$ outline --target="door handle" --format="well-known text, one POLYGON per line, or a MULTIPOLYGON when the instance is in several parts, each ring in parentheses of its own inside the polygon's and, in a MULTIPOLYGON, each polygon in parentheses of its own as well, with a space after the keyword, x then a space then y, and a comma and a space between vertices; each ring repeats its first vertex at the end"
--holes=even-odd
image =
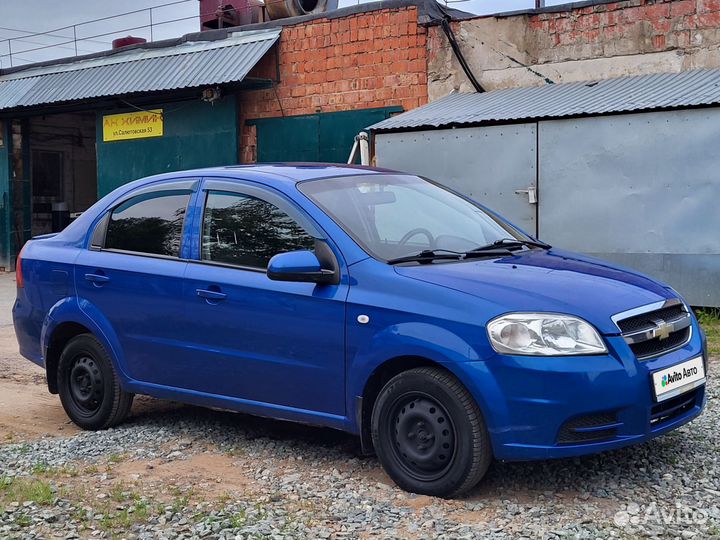
POLYGON ((227 293, 223 293, 219 290, 197 289, 196 288, 196 292, 199 297, 209 300, 219 301, 223 300, 227 297, 227 293))
POLYGON ((97 285, 101 285, 110 282, 110 277, 100 274, 89 273, 84 276, 86 280, 91 282, 97 285))
POLYGON ((524 193, 527 194, 529 204, 537 204, 538 200, 537 194, 537 190, 536 186, 532 185, 527 188, 528 189, 515 190, 515 194, 520 194, 524 193))

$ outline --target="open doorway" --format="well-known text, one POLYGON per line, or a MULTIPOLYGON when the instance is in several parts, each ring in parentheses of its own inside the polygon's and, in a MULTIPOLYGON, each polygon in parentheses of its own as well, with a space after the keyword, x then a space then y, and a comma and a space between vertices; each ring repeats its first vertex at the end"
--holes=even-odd
POLYGON ((97 199, 96 124, 96 116, 94 112, 82 112, 39 116, 30 118, 28 124, 29 160, 32 201, 31 206, 31 228, 32 236, 52 232, 64 225, 63 221, 69 216, 77 215, 91 206, 97 199), (53 211, 57 219, 53 224, 53 211))

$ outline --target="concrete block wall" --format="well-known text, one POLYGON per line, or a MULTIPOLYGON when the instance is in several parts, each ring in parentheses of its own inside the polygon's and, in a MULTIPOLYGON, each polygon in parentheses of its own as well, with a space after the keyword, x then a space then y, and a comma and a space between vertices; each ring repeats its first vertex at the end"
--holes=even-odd
POLYGON ((428 103, 426 29, 418 25, 418 8, 413 5, 404 8, 375 10, 343 17, 317 19, 295 25, 284 26, 278 47, 279 73, 275 73, 275 57, 271 52, 249 75, 276 79, 279 74, 280 83, 273 89, 241 92, 239 99, 240 123, 242 130, 240 141, 241 162, 248 163, 256 161, 256 139, 254 126, 247 126, 245 120, 261 118, 288 116, 401 105, 406 111, 428 103))
MULTIPOLYGON (((519 86, 543 85, 549 80, 557 83, 610 78, 621 76, 720 67, 720 0, 627 0, 615 2, 602 2, 574 9, 493 17, 479 17, 454 23, 454 29, 464 51, 482 84, 489 90, 519 86)), ((447 41, 439 28, 430 28, 428 42, 429 97, 433 100, 454 90, 471 91, 469 83, 450 51, 447 41)))

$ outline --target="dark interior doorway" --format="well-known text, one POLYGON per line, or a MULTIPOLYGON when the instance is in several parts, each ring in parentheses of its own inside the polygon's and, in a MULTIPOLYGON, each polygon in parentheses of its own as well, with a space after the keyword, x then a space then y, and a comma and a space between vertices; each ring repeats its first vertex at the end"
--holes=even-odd
POLYGON ((83 112, 40 116, 31 118, 29 122, 30 177, 32 198, 31 207, 32 216, 31 227, 33 236, 53 231, 52 211, 54 205, 56 210, 66 208, 71 215, 83 212, 97 200, 96 117, 94 112, 83 112))

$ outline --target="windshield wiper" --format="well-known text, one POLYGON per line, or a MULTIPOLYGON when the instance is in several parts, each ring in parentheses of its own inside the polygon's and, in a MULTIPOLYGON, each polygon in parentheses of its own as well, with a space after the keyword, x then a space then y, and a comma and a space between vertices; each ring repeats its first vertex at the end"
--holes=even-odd
POLYGON ((543 242, 532 240, 523 240, 511 238, 504 238, 489 244, 472 249, 469 253, 485 252, 501 248, 509 249, 513 247, 519 247, 526 246, 537 247, 548 250, 553 246, 543 242))
POLYGON ((386 262, 389 264, 395 264, 407 262, 414 262, 429 263, 435 260, 457 260, 463 257, 464 253, 439 250, 425 250, 416 254, 391 259, 386 262))
POLYGON ((417 262, 427 264, 437 260, 462 260, 470 258, 501 256, 513 255, 510 251, 503 247, 498 247, 492 249, 488 248, 481 251, 459 252, 448 250, 425 250, 417 254, 405 256, 389 260, 386 262, 390 265, 408 262, 417 262))

